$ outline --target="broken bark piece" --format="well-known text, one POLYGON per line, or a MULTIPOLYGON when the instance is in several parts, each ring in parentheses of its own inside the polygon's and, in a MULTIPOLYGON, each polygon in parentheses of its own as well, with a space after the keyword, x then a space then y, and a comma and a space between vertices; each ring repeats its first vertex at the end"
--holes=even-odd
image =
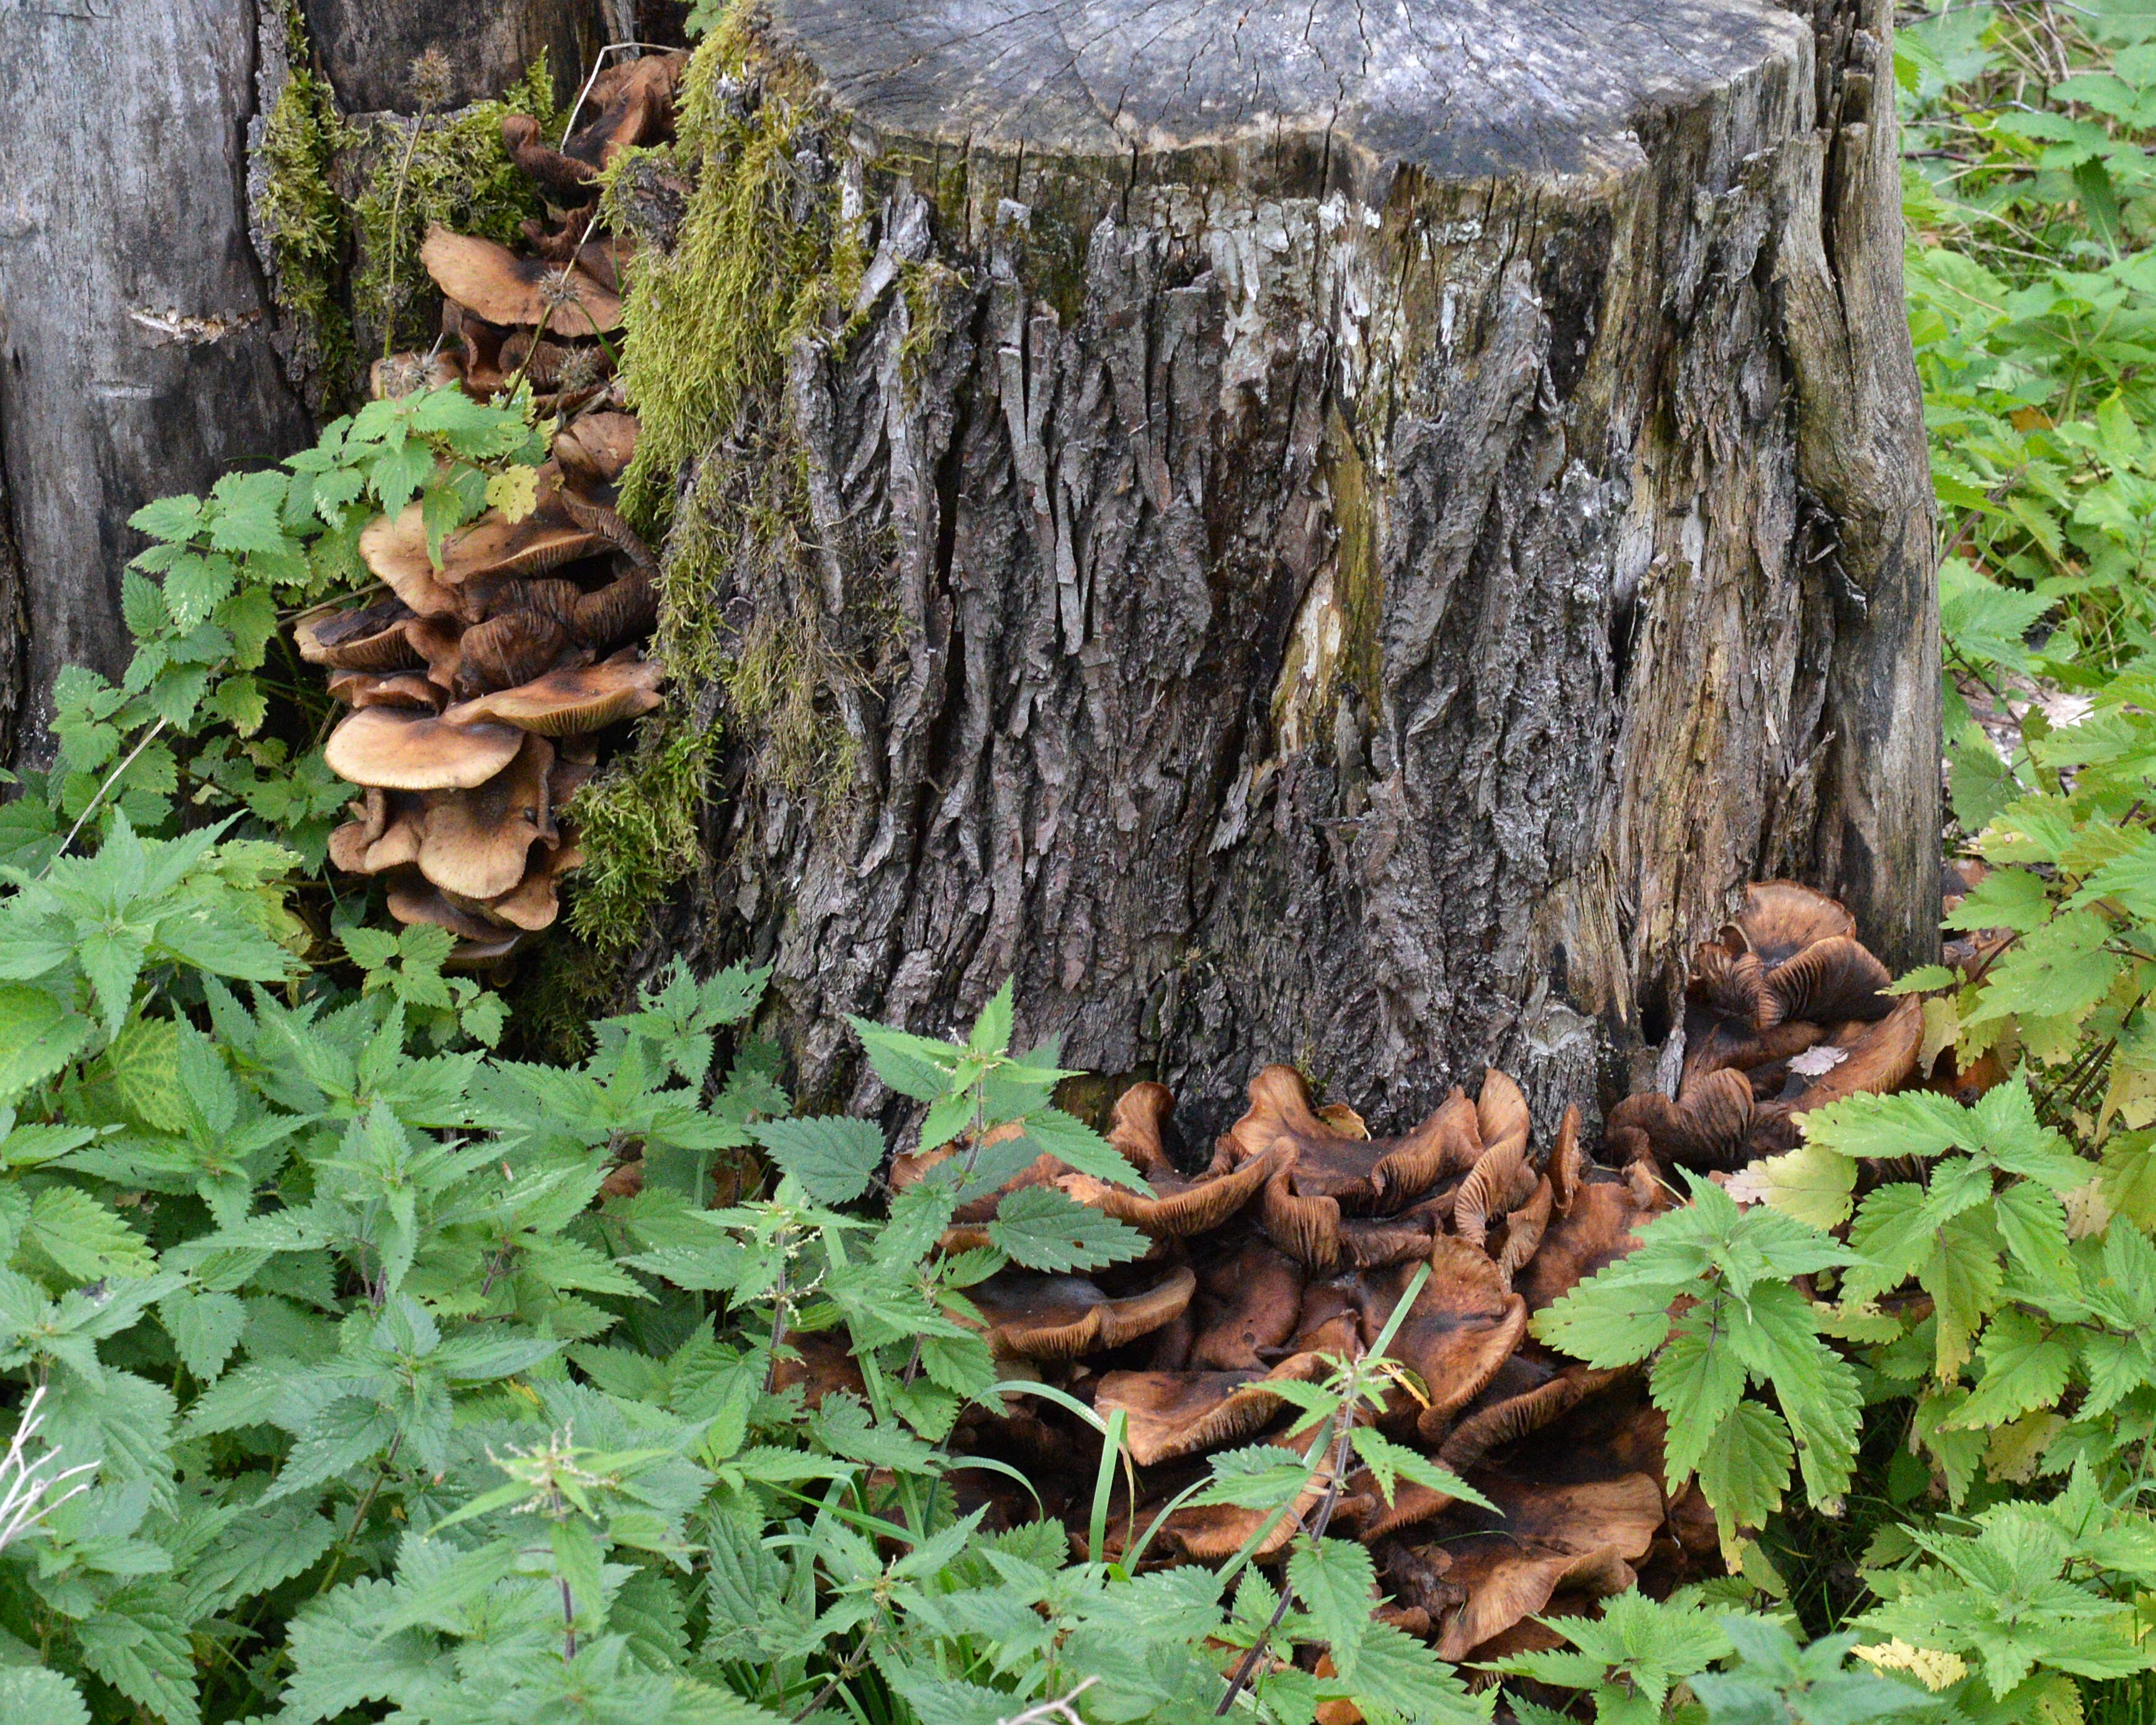
POLYGON ((451 728, 512 726, 552 737, 592 732, 649 711, 660 704, 657 685, 664 672, 654 661, 617 657, 596 665, 557 669, 527 683, 450 706, 440 721, 451 728))
POLYGON ((371 707, 352 713, 336 727, 325 747, 324 759, 334 773, 356 784, 411 791, 470 789, 485 783, 508 765, 523 743, 522 733, 511 725, 465 721, 456 723, 384 707, 371 707))
POLYGON ((621 300, 574 265, 558 265, 520 257, 495 241, 454 234, 437 225, 430 228, 420 250, 421 262, 444 295, 493 324, 538 326, 571 338, 609 332, 620 325, 621 300))

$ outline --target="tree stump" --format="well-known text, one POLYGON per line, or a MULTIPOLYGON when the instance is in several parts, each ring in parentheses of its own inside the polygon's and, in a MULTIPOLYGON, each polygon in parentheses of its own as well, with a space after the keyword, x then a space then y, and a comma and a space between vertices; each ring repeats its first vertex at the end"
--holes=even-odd
POLYGON ((783 409, 804 452, 816 582, 793 594, 745 557, 709 600, 739 641, 778 607, 808 608, 850 667, 824 690, 855 752, 843 791, 804 791, 759 771, 756 728, 716 685, 694 692, 730 731, 731 775, 707 818, 706 890, 645 950, 771 962, 780 1031, 811 1099, 873 1101, 842 1014, 944 1031, 1014 974, 1021 1032, 1060 1035, 1065 1065, 1164 1078, 1210 1129, 1262 1062, 1293 1060, 1368 1113, 1405 1120, 1492 1063, 1519 1076, 1540 1115, 1672 1074, 1686 952, 1726 920, 1744 880, 1786 873, 1843 896, 1890 965, 1935 952, 1939 856, 1938 660, 1928 464, 1902 304, 1889 13, 1882 0, 1819 0, 1810 14, 1738 0, 1209 5, 981 7, 950 0, 773 0, 746 37, 763 89, 812 90, 842 198, 872 253, 855 304, 795 346, 783 409))

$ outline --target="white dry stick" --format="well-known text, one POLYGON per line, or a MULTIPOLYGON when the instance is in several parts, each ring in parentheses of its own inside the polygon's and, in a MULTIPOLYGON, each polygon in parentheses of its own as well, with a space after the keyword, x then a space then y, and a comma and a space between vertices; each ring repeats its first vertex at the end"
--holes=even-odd
POLYGON ((49 1449, 34 1461, 28 1459, 28 1447, 43 1424, 40 1405, 47 1391, 41 1384, 32 1393, 12 1441, 0 1461, 0 1552, 28 1532, 54 1509, 89 1487, 90 1481, 77 1476, 95 1472, 99 1465, 95 1460, 49 1475, 44 1471, 58 1455, 49 1449), (71 1479, 78 1482, 56 1497, 58 1488, 71 1479))
POLYGON ((1065 1721, 1066 1725, 1083 1725, 1083 1721, 1073 1705, 1078 1696, 1099 1681, 1097 1677, 1089 1676, 1081 1681, 1064 1697, 1040 1703, 1021 1712, 998 1722, 998 1725, 1046 1725, 1049 1721, 1065 1721))

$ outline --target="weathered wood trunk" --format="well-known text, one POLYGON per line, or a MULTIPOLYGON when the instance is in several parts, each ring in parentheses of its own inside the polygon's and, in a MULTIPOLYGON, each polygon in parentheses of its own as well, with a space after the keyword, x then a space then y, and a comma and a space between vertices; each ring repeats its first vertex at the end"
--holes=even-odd
MULTIPOLYGON (((262 58, 281 60, 285 14, 277 0, 25 0, 0 9, 0 95, 24 141, 0 183, 0 759, 44 757, 53 678, 64 665, 83 664, 116 675, 129 652, 119 609, 121 570, 143 542, 125 523, 151 496, 207 488, 222 472, 283 457, 312 438, 307 407, 280 362, 274 309, 262 262, 250 246, 247 153, 251 123, 277 92, 262 58)), ((597 0, 442 0, 388 10, 357 0, 314 0, 305 15, 335 47, 330 69, 347 100, 410 110, 408 61, 437 41, 450 51, 458 91, 493 95, 521 74, 539 45, 554 51, 557 72, 572 80, 597 31, 597 0)))
POLYGON ((1883 0, 1819 0, 1813 15, 1744 0, 1367 5, 979 6, 967 0, 773 0, 756 53, 820 85, 836 174, 874 254, 850 330, 797 347, 784 410, 805 456, 819 590, 785 595, 747 558, 713 602, 742 639, 773 608, 808 604, 855 671, 826 689, 857 760, 843 793, 805 794, 757 770, 753 725, 708 693, 737 747, 708 830, 706 889, 647 951, 768 959, 783 1034, 812 1098, 870 1097, 843 1013, 944 1030, 1014 973, 1022 1032, 1060 1034, 1066 1064, 1168 1081, 1200 1131, 1229 1116, 1256 1065, 1291 1059, 1376 1118, 1402 1119, 1492 1062, 1522 1077, 1539 1111, 1604 1099, 1664 1068, 1686 947, 1719 924, 1747 878, 1787 872, 1844 893, 1890 963, 1930 952, 1938 909, 1938 674, 1926 456, 1902 308, 1888 16, 1883 0))

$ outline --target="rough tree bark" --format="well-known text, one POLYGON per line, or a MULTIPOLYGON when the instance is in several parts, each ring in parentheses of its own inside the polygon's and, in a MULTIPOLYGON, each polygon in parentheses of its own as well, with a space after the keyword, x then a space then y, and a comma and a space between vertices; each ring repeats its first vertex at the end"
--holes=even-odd
MULTIPOLYGON (((262 44, 281 54, 285 14, 274 0, 23 0, 0 8, 0 96, 26 139, 0 187, 0 760, 44 757, 53 677, 68 664, 118 673, 128 654, 118 603, 122 568, 142 542, 125 522, 150 497, 204 488, 225 470, 284 456, 313 435, 305 407, 280 367, 263 265, 249 245, 246 154, 262 44)), ((491 95, 517 78, 539 45, 554 49, 557 71, 572 78, 597 31, 597 0, 438 0, 387 13, 361 0, 315 0, 306 14, 336 47, 330 71, 348 99, 408 109, 407 63, 436 40, 450 49, 460 87, 491 95)))
MULTIPOLYGON (((1916 378, 1903 320, 1888 16, 1884 0, 1816 0, 1809 13, 1745 0, 1466 0, 1012 4, 969 0, 772 0, 758 52, 808 70, 836 119, 831 164, 875 252, 850 335, 797 350, 785 410, 807 454, 823 624, 861 670, 831 692, 861 763, 843 799, 802 798, 738 758, 709 823, 706 888, 650 949, 771 961, 780 1030, 814 1100, 872 1100, 842 1013, 944 1030, 1014 973, 1021 1030, 1060 1034, 1068 1065, 1167 1079, 1200 1132, 1229 1117, 1258 1064, 1291 1059, 1375 1117, 1404 1118, 1492 1062, 1521 1076, 1540 1113, 1668 1072, 1685 950, 1722 922, 1746 879, 1788 872, 1845 894, 1891 963, 1922 960, 1936 943, 1938 746, 1929 493, 1916 378)), ((748 562, 718 603, 734 629, 783 603, 748 562)))

